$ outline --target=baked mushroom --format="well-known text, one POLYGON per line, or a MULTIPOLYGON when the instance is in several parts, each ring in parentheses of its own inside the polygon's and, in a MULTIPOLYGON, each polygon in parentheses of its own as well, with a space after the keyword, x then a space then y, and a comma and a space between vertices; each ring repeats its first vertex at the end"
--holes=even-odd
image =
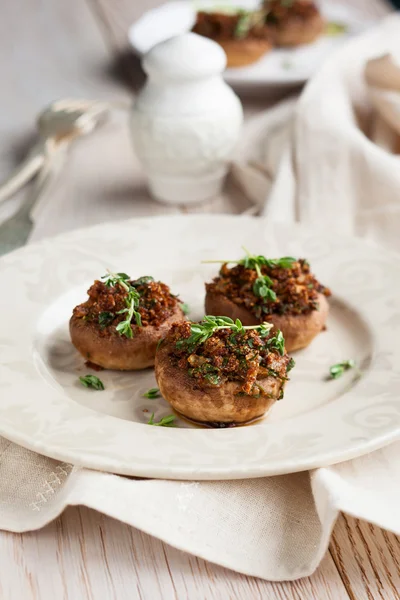
POLYGON ((271 35, 265 21, 266 14, 262 10, 254 11, 239 10, 232 13, 199 11, 193 30, 196 33, 212 39, 221 45, 227 56, 227 67, 238 67, 250 64, 258 60, 272 48, 271 35))
POLYGON ((267 11, 266 22, 269 29, 274 44, 278 46, 296 46, 313 42, 324 32, 325 27, 325 23, 315 3, 310 0, 265 0, 264 6, 267 11))
POLYGON ((266 321, 272 323, 275 331, 282 330, 287 350, 290 352, 307 346, 320 331, 324 329, 329 309, 327 298, 331 293, 329 289, 320 284, 311 272, 308 260, 289 257, 273 259, 248 254, 243 260, 223 262, 219 275, 210 283, 206 284, 205 310, 207 314, 225 314, 234 320, 238 318, 246 325, 255 325, 266 321), (237 263, 231 268, 227 267, 229 262, 237 263))
POLYGON ((89 299, 74 308, 70 323, 70 333, 72 342, 79 352, 91 363, 107 369, 124 370, 136 370, 153 366, 157 344, 166 334, 171 324, 181 321, 185 319, 180 300, 171 293, 168 286, 148 276, 133 280, 124 273, 111 273, 94 282, 88 291, 89 299))
POLYGON ((270 335, 272 326, 266 323, 256 326, 244 327, 241 322, 225 317, 206 316, 201 323, 183 322, 172 326, 167 336, 158 347, 156 355, 155 374, 161 393, 177 412, 191 420, 214 427, 225 427, 248 422, 263 416, 276 400, 282 399, 288 372, 294 365, 294 361, 286 353, 282 334, 270 335))

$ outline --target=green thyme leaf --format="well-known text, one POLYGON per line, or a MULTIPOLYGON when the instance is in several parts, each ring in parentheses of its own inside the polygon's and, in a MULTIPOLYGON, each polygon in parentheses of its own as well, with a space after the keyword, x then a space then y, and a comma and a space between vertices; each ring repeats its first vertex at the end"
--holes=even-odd
POLYGON ((159 388, 150 388, 147 392, 143 394, 143 397, 150 399, 154 399, 160 397, 160 392, 159 388))
POLYGON ((330 375, 330 379, 337 379, 341 377, 345 372, 346 371, 353 368, 356 368, 356 364, 354 360, 350 359, 351 360, 346 360, 336 364, 332 365, 329 370, 330 375))
POLYGON ((285 351, 285 342, 284 337, 281 331, 279 330, 276 335, 268 340, 268 344, 269 348, 277 349, 281 356, 283 356, 285 351))
MULTIPOLYGON (((268 336, 272 328, 272 326, 271 324, 267 322, 263 322, 258 326, 257 327, 260 337, 264 337, 268 336)), ((246 330, 249 327, 245 327, 246 330)))
POLYGON ((151 282, 154 282, 154 278, 151 276, 143 276, 139 278, 138 279, 134 281, 133 280, 131 285, 135 287, 142 285, 147 285, 151 282))
POLYGON ((268 276, 259 276, 256 280, 253 285, 253 293, 257 296, 262 298, 267 301, 275 302, 277 298, 276 294, 269 286, 269 282, 273 283, 268 276))
POLYGON ((106 311, 99 313, 98 320, 101 329, 103 329, 109 325, 111 324, 115 317, 114 313, 106 311))
MULTIPOLYGON (((261 9, 249 11, 244 9, 240 9, 235 11, 238 19, 233 34, 235 38, 242 39, 246 37, 249 33, 251 29, 256 28, 262 27, 265 23, 266 16, 269 11, 261 7, 261 9)), ((226 7, 224 7, 225 12, 226 7)))
POLYGON ((234 37, 240 39, 246 37, 252 25, 252 12, 244 10, 240 10, 237 14, 238 18, 234 32, 234 37))
POLYGON ((271 268, 277 268, 290 269, 296 261, 297 260, 293 257, 281 257, 283 258, 275 259, 266 259, 266 264, 271 268))
POLYGON ((89 375, 79 377, 79 381, 81 382, 83 386, 94 389, 99 390, 104 390, 105 388, 103 383, 98 377, 94 375, 88 374, 89 375))
POLYGON ((291 357, 287 365, 287 373, 291 371, 295 366, 295 360, 291 357))
POLYGON ((164 340, 164 338, 160 338, 157 344, 156 349, 157 350, 159 349, 162 344, 164 340))
POLYGON ((127 320, 122 321, 116 326, 116 330, 121 336, 123 335, 129 339, 133 338, 133 333, 130 319, 125 319, 127 320))
POLYGON ((121 283, 120 284, 128 282, 130 278, 126 273, 117 273, 115 274, 110 272, 100 278, 104 280, 105 285, 108 287, 115 287, 117 283, 121 283))
MULTIPOLYGON (((254 263, 254 267, 257 274, 257 278, 253 286, 253 293, 257 296, 262 298, 266 301, 270 301, 273 302, 277 300, 276 294, 272 289, 273 282, 270 277, 266 275, 262 275, 261 269, 259 263, 254 263)), ((259 260, 260 258, 264 259, 264 257, 257 257, 259 260)))
POLYGON ((154 414, 153 412, 147 424, 157 426, 169 427, 173 427, 175 426, 174 421, 176 417, 174 416, 176 415, 169 415, 165 417, 162 418, 159 422, 155 422, 154 419, 154 414))
POLYGON ((208 373, 204 376, 207 381, 213 385, 217 386, 220 382, 220 378, 218 374, 216 373, 208 373))
POLYGON ((180 305, 182 310, 185 315, 188 315, 190 311, 190 308, 188 304, 187 303, 183 303, 180 305))
POLYGON ((329 36, 335 36, 342 35, 347 32, 348 28, 345 24, 337 22, 327 22, 325 29, 325 34, 329 36))

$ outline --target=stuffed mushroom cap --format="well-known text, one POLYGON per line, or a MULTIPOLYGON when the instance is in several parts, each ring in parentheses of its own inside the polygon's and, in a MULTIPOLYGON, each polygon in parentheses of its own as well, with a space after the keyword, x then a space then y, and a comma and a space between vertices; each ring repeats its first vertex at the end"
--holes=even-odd
POLYGON ((227 67, 238 67, 250 64, 258 60, 267 52, 272 49, 272 43, 270 31, 265 22, 265 13, 261 10, 253 11, 237 10, 233 12, 207 11, 199 11, 193 29, 195 33, 212 39, 221 45, 227 56, 227 67))
POLYGON ((264 6, 267 11, 266 23, 269 29, 274 45, 278 46, 287 47, 297 46, 314 42, 324 31, 325 27, 325 22, 315 2, 308 0, 291 0, 283 2, 282 0, 265 0, 264 6))
POLYGON ((194 421, 217 427, 221 427, 248 422, 263 416, 277 400, 282 398, 289 371, 293 365, 293 361, 286 352, 281 334, 270 336, 270 325, 264 325, 246 329, 238 322, 234 323, 225 317, 207 316, 202 323, 181 323, 172 326, 167 336, 159 346, 156 355, 155 372, 158 385, 164 397, 178 413, 194 421))
POLYGON ((87 361, 106 369, 125 370, 137 370, 153 366, 157 344, 164 338, 172 324, 185 319, 180 300, 171 293, 167 285, 148 276, 133 280, 124 273, 106 276, 104 281, 96 280, 88 291, 88 299, 83 303, 75 307, 70 322, 70 332, 72 343, 87 361))
POLYGON ((327 298, 332 293, 316 279, 312 273, 308 261, 289 257, 278 259, 267 259, 261 255, 240 260, 236 266, 229 268, 227 264, 223 264, 218 277, 206 285, 206 294, 205 307, 206 313, 227 315, 234 320, 238 318, 246 325, 255 325, 265 321, 273 323, 275 331, 281 330, 285 340, 287 350, 290 352, 307 346, 325 326, 329 310, 327 298))

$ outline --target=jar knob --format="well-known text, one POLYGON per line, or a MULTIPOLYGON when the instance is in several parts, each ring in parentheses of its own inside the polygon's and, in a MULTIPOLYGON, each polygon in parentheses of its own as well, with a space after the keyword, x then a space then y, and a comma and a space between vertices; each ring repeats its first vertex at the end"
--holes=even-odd
POLYGON ((184 34, 171 38, 156 45, 147 53, 143 61, 143 67, 150 79, 172 81, 185 81, 205 78, 222 73, 226 65, 226 55, 220 45, 209 39, 192 32, 184 34))

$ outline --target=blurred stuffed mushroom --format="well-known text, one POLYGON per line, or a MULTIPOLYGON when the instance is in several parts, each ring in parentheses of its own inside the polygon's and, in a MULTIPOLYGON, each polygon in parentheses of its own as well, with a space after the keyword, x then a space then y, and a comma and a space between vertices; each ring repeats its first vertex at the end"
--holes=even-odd
POLYGON ((316 3, 311 0, 264 0, 264 8, 267 12, 266 19, 266 24, 269 30, 271 38, 275 46, 289 47, 312 43, 324 32, 325 26, 325 22, 320 12, 316 3))
POLYGON ((262 9, 251 11, 234 9, 229 11, 198 11, 193 31, 198 34, 212 39, 222 46, 227 56, 227 67, 238 67, 250 64, 258 60, 272 48, 272 38, 269 28, 266 23, 266 12, 262 9))

